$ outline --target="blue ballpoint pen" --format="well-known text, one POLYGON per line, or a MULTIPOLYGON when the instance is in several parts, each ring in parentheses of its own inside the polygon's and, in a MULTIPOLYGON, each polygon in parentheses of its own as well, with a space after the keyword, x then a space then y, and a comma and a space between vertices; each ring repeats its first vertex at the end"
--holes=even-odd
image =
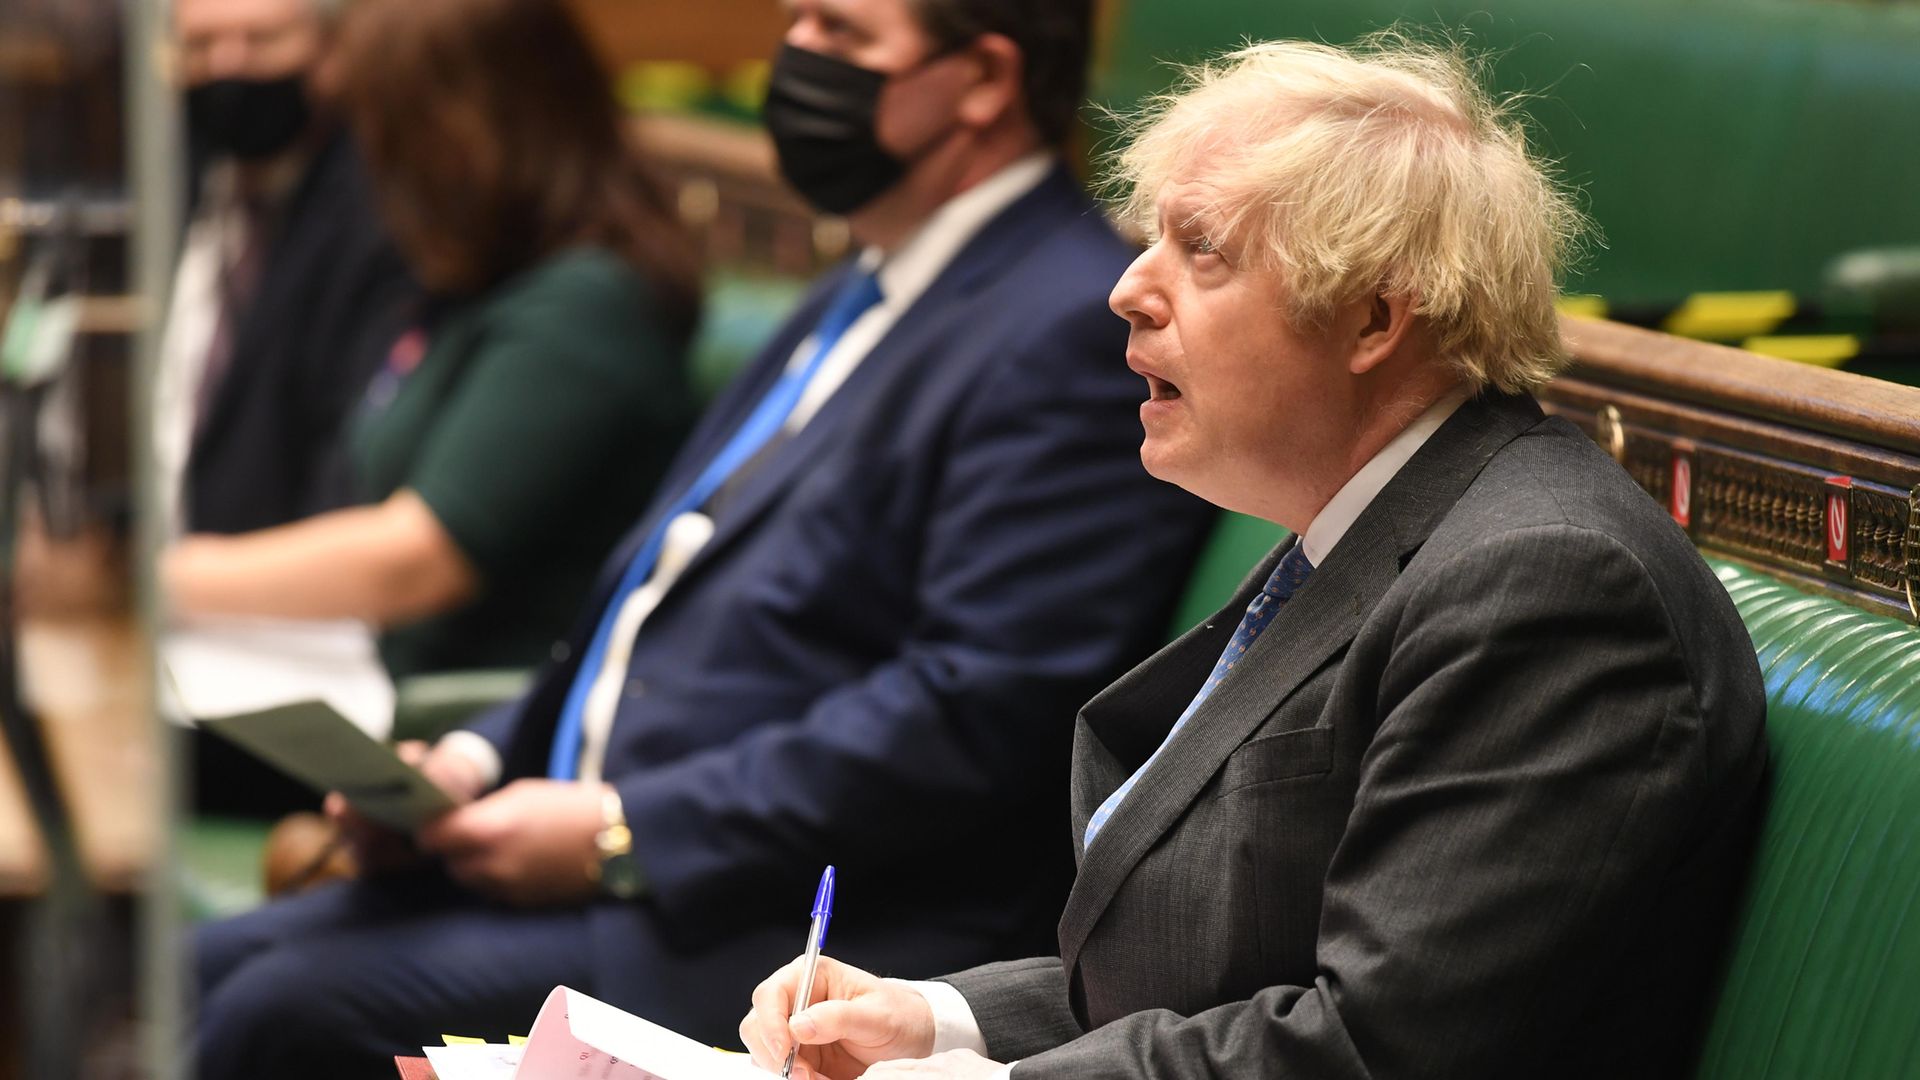
MULTIPOLYGON (((796 1015, 809 1005, 820 953, 824 945, 832 915, 835 869, 829 864, 822 874, 813 904, 810 929, 804 955, 800 986, 790 1016, 796 1015)), ((799 1047, 797 1041, 790 1049, 782 1070, 782 1077, 790 1077, 799 1047)))

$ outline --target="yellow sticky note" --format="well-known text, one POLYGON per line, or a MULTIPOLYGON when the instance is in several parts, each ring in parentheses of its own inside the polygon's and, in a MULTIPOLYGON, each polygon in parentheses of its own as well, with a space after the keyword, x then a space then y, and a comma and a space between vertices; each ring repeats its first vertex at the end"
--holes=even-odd
POLYGON ((1854 335, 1841 334, 1837 335, 1789 335, 1748 337, 1741 346, 1751 352, 1823 367, 1836 367, 1859 354, 1861 341, 1854 335))
POLYGON ((1589 294, 1565 294, 1556 299, 1556 309, 1563 314, 1577 317, 1599 319, 1606 318, 1609 309, 1605 298, 1589 294))
POLYGON ((1785 291, 1761 291, 1757 292, 1710 292, 1693 294, 1665 320, 1663 327, 1667 332, 1681 336, 1714 340, 1735 340, 1768 333, 1796 312, 1796 303, 1792 293, 1785 291))
POLYGON ((470 1037, 442 1034, 441 1038, 445 1046, 468 1045, 484 1045, 486 1040, 482 1038, 470 1037))
POLYGON ((517 1035, 508 1035, 508 1046, 521 1046, 526 1044, 527 1040, 527 1036, 517 1035))

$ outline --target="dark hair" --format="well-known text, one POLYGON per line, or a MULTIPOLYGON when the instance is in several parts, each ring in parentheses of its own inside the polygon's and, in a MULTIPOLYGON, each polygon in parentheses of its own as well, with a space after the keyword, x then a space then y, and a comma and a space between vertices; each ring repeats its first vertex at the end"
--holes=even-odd
POLYGON ((1009 38, 1021 49, 1028 113, 1044 141, 1056 147, 1065 144, 1073 130, 1086 94, 1087 69, 1092 47, 1092 0, 908 0, 909 7, 922 27, 941 49, 958 47, 985 33, 998 33, 1009 38))
POLYGON ((429 287, 459 291, 482 289, 571 243, 598 243, 624 256, 654 283, 666 309, 692 326, 699 299, 699 260, 694 242, 637 155, 603 69, 561 0, 357 0, 344 16, 339 52, 345 105, 379 188, 382 211, 403 251, 429 287))

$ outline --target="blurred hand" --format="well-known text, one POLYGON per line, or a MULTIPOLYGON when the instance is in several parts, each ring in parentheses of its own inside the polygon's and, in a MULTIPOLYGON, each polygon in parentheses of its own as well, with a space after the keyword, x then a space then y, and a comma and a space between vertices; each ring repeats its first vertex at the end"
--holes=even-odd
POLYGON ((899 1060, 879 1063, 863 1075, 868 1080, 891 1080, 895 1078, 918 1078, 922 1080, 992 1080, 1004 1066, 965 1049, 958 1049, 916 1060, 899 1060))
POLYGON ((933 1049, 935 1020, 926 999, 913 989, 880 979, 867 972, 821 955, 812 992, 813 1004, 788 1022, 799 987, 804 959, 798 957, 761 983, 752 994, 753 1008, 740 1024, 740 1036, 759 1068, 778 1071, 795 1040, 802 1045, 792 1073, 796 1080, 853 1080, 877 1062, 926 1057, 933 1049))
POLYGON ((479 764, 471 757, 443 743, 436 744, 430 752, 422 741, 407 741, 396 746, 396 751, 403 760, 419 769, 429 780, 446 792, 457 805, 464 805, 477 799, 484 792, 487 782, 479 764))
POLYGON ((581 902, 596 895, 599 859, 595 839, 604 824, 601 786, 567 781, 521 779, 444 815, 422 827, 416 836, 423 851, 442 856, 452 877, 471 888, 509 903, 522 906, 543 906, 581 902))
MULTIPOLYGON (((419 861, 423 855, 412 837, 367 819, 358 813, 340 792, 329 792, 323 803, 324 812, 339 828, 363 873, 374 874, 385 873, 405 868, 419 861)), ((409 740, 396 745, 395 752, 402 760, 418 769, 458 804, 464 805, 473 801, 485 786, 485 780, 478 765, 466 756, 441 745, 430 749, 423 741, 409 740)))

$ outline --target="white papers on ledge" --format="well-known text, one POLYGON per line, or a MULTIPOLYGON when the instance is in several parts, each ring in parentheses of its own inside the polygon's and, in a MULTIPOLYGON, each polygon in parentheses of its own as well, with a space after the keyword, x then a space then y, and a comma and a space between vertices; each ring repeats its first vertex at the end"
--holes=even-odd
POLYGON ((568 987, 555 987, 544 1004, 523 1047, 511 1047, 492 1044, 425 1048, 438 1080, 762 1080, 775 1074, 756 1068, 746 1056, 718 1050, 606 1004, 568 987))

